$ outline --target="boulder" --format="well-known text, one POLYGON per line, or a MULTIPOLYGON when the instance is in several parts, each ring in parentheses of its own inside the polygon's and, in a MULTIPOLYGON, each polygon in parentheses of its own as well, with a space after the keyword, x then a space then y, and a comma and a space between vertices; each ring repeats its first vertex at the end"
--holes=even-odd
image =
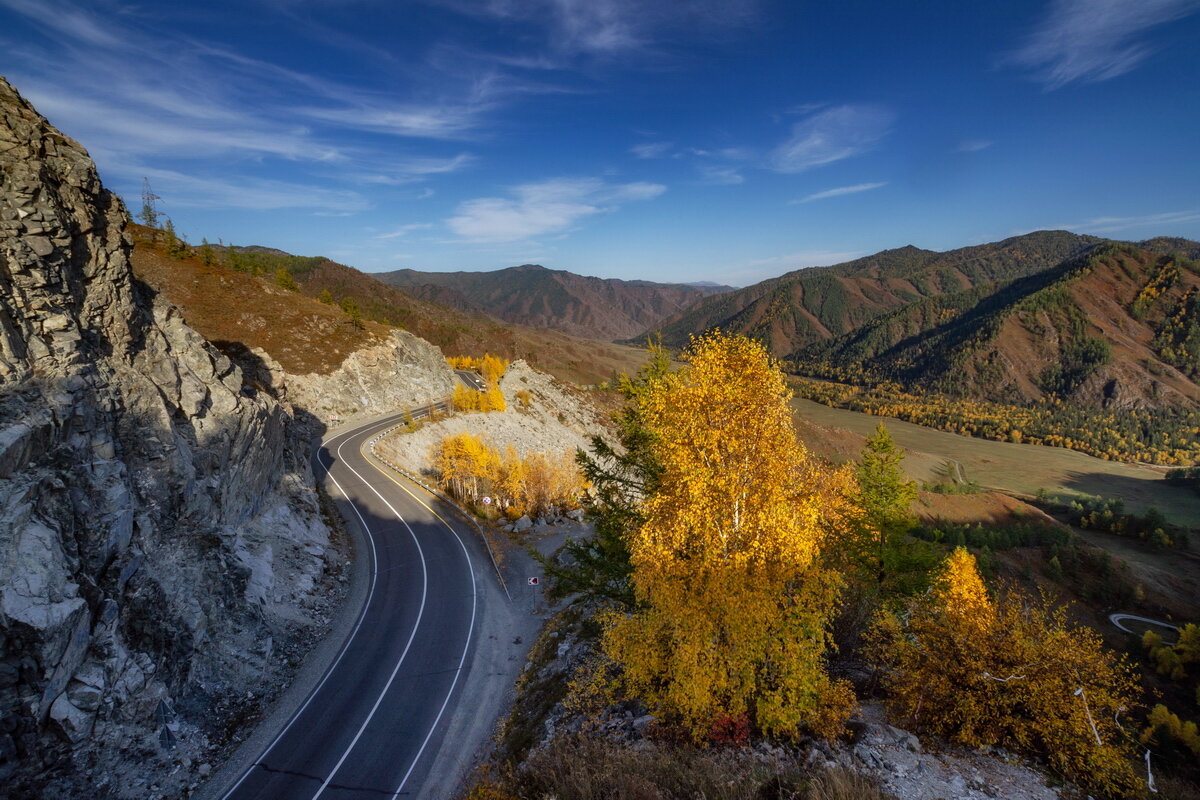
POLYGON ((50 705, 49 718, 66 737, 74 744, 87 738, 91 735, 94 723, 94 715, 75 706, 64 692, 50 705))

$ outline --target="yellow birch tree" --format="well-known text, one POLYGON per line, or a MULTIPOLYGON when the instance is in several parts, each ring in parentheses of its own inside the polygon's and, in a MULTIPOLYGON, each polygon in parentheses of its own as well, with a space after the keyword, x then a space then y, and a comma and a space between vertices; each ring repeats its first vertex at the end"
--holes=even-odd
POLYGON ((607 617, 603 643, 606 654, 621 666, 625 687, 663 717, 681 723, 699 741, 728 719, 747 719, 766 734, 790 736, 804 728, 825 736, 839 735, 854 699, 847 685, 830 679, 823 660, 830 644, 827 628, 839 585, 838 576, 822 568, 817 559, 822 537, 821 495, 808 483, 817 477, 794 431, 782 372, 760 343, 718 332, 694 341, 686 369, 657 378, 639 399, 662 475, 644 506, 645 523, 631 535, 630 548, 637 612, 607 617))

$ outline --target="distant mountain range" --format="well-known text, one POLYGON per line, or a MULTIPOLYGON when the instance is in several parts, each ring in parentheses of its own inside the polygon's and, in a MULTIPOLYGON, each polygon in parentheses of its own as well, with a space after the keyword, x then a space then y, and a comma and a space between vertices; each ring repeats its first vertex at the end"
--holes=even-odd
POLYGON ((911 391, 932 390, 951 395, 1023 405, 1056 398, 1079 408, 1144 409, 1200 406, 1200 265, 1187 257, 1200 252, 1200 244, 1176 240, 1134 244, 1104 243, 1047 270, 996 287, 982 285, 966 291, 925 298, 878 317, 848 333, 803 348, 792 355, 797 371, 853 380, 886 378, 911 391))
POLYGON ((876 317, 919 300, 1030 275, 1049 268, 1104 241, 1100 238, 1061 231, 1043 231, 992 243, 940 253, 907 245, 834 266, 802 269, 745 288, 706 298, 661 323, 659 328, 668 347, 683 347, 690 335, 718 327, 726 331, 745 334, 763 340, 776 356, 787 357, 808 345, 844 334, 876 317))
POLYGON ((259 275, 285 267, 308 297, 354 298, 366 319, 404 327, 456 354, 489 350, 508 356, 522 355, 574 381, 592 382, 630 363, 630 351, 604 342, 623 339, 641 345, 645 336, 660 330, 668 347, 683 347, 690 336, 716 327, 761 339, 798 374, 863 384, 888 381, 916 394, 928 391, 959 397, 1027 405, 1056 398, 1084 408, 1146 409, 1198 406, 1200 391, 1200 242, 1165 237, 1132 244, 1062 231, 1043 231, 942 253, 906 246, 830 267, 802 269, 746 288, 600 279, 529 264, 490 272, 433 273, 407 270, 369 275, 323 258, 305 258, 262 247, 230 248, 255 263, 259 275))
POLYGON ((504 321, 536 327, 552 328, 572 335, 605 340, 632 339, 703 298, 731 291, 731 287, 706 282, 689 284, 666 284, 640 280, 630 281, 583 276, 527 263, 521 266, 485 272, 425 272, 407 269, 373 274, 375 278, 420 299, 472 312, 483 312, 504 321))
POLYGON ((705 298, 664 322, 660 328, 667 346, 682 347, 690 335, 717 328, 761 339, 797 373, 855 383, 889 380, 913 392, 936 391, 955 396, 1022 404, 1057 398, 1091 408, 1157 408, 1200 404, 1200 281, 1194 259, 1200 257, 1200 242, 1164 237, 1130 244, 1062 231, 1041 231, 992 243, 940 253, 907 246, 830 267, 803 269, 745 288, 705 298))

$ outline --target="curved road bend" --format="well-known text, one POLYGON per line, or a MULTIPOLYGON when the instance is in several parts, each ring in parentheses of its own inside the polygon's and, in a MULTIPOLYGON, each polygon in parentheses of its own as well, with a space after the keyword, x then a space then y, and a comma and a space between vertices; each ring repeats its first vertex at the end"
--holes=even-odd
POLYGON ((343 649, 316 688, 278 736, 225 796, 226 800, 340 800, 418 796, 428 777, 469 667, 477 636, 481 587, 475 573, 476 547, 466 530, 456 530, 392 478, 373 467, 360 451, 371 438, 402 419, 398 414, 330 437, 316 453, 317 474, 326 473, 331 495, 347 498, 337 504, 345 517, 361 529, 371 573, 366 603, 343 649))

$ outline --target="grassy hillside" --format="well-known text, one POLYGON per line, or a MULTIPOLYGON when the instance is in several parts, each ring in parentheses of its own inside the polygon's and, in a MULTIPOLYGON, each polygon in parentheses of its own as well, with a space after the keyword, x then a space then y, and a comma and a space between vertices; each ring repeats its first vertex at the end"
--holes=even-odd
POLYGON ((704 297, 728 291, 730 287, 655 283, 648 281, 627 281, 584 276, 534 265, 524 265, 490 272, 422 272, 408 269, 374 275, 381 281, 403 289, 414 296, 471 311, 484 311, 503 320, 538 327, 546 327, 584 337, 609 340, 632 338, 704 297))
POLYGON ((164 242, 155 239, 146 227, 130 225, 135 244, 131 261, 136 277, 178 307, 189 324, 220 348, 232 342, 265 350, 289 372, 296 374, 333 372, 352 351, 383 340, 387 327, 371 321, 357 327, 341 309, 276 285, 274 281, 230 269, 215 263, 205 264, 197 253, 176 257, 168 253, 164 242))
POLYGON ((389 327, 401 327, 439 346, 447 355, 492 353, 512 359, 523 358, 534 366, 570 382, 588 384, 610 379, 617 372, 635 372, 644 360, 644 352, 637 348, 574 337, 558 332, 504 323, 483 314, 474 314, 416 299, 359 271, 321 257, 302 257, 263 247, 174 247, 142 226, 133 226, 135 270, 140 278, 180 307, 186 319, 210 340, 238 342, 263 348, 291 372, 326 372, 335 369, 352 350, 383 337, 389 327), (362 321, 357 325, 345 308, 357 308, 362 321))
POLYGON ((993 243, 940 253, 907 246, 830 267, 804 269, 736 291, 705 299, 660 325, 667 346, 684 346, 689 335, 717 327, 763 340, 776 356, 787 356, 811 344, 842 335, 883 314, 920 300, 987 286, 1040 272, 1101 243, 1102 239, 1060 231, 1042 231, 993 243))

